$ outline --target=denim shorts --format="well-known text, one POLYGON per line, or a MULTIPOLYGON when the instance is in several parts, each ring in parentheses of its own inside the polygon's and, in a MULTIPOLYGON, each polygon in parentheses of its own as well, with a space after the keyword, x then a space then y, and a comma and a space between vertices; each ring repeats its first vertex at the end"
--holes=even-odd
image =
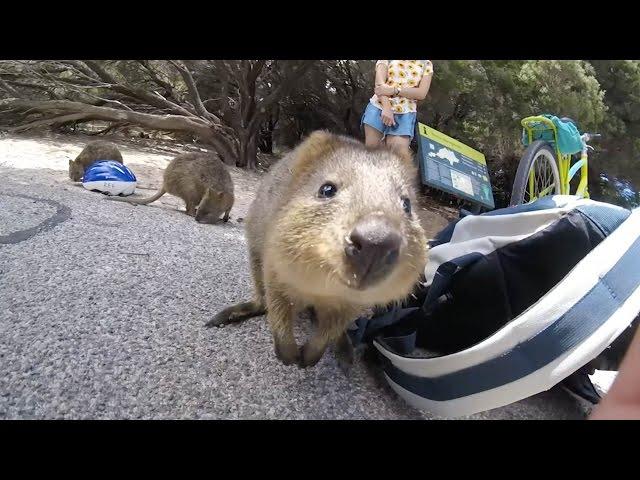
POLYGON ((382 110, 378 108, 369 102, 362 116, 361 124, 366 124, 383 133, 383 138, 388 135, 397 136, 407 136, 412 139, 414 137, 417 114, 413 112, 401 114, 394 114, 395 126, 387 126, 383 124, 381 117, 382 110))

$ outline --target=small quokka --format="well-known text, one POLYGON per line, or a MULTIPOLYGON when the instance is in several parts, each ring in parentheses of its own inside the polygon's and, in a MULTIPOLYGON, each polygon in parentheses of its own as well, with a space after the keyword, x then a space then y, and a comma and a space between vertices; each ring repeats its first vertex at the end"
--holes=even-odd
POLYGON ((222 220, 227 223, 234 201, 234 184, 226 167, 216 154, 208 153, 188 153, 176 156, 168 165, 164 172, 163 185, 159 191, 151 197, 140 199, 134 199, 115 197, 109 197, 108 200, 122 201, 134 204, 148 204, 157 200, 167 192, 181 198, 185 201, 187 214, 194 217, 199 223, 216 223, 223 214, 222 220))
POLYGON ((124 164, 122 156, 116 145, 108 141, 98 140, 88 144, 74 160, 69 160, 69 176, 72 181, 77 182, 82 180, 85 171, 90 165, 99 160, 111 160, 124 164))

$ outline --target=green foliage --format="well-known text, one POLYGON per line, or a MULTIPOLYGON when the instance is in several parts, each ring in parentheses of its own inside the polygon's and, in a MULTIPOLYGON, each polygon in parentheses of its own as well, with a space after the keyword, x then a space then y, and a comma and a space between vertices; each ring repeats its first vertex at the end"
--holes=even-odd
MULTIPOLYGON (((495 191, 509 192, 522 151, 520 120, 527 116, 547 113, 574 118, 581 131, 602 132, 603 138, 594 144, 596 151, 591 158, 591 192, 608 191, 598 183, 601 173, 640 185, 640 60, 442 60, 434 62, 434 77, 427 99, 419 103, 418 120, 431 126, 483 152, 487 158, 495 191)), ((290 87, 281 91, 276 102, 269 102, 260 119, 259 148, 265 152, 290 148, 316 128, 361 137, 360 118, 373 91, 375 61, 369 60, 315 60, 300 79, 294 76, 296 61, 268 60, 263 62, 214 60, 188 63, 203 104, 229 128, 222 133, 240 138, 261 101, 293 77, 297 78, 290 87), (252 80, 251 70, 261 63, 259 75, 252 80)), ((128 87, 127 91, 112 88, 104 82, 87 81, 83 73, 68 62, 0 61, 0 99, 18 96, 30 98, 63 98, 99 104, 110 101, 109 106, 162 114, 184 114, 159 99, 167 99, 193 112, 194 105, 182 77, 172 63, 164 60, 144 61, 100 61, 103 69, 117 82, 128 87)))
POLYGON ((518 80, 520 84, 520 95, 525 105, 525 111, 521 112, 526 115, 535 115, 541 113, 553 113, 557 115, 570 117, 578 122, 580 128, 586 130, 598 128, 602 124, 607 108, 603 101, 604 93, 601 89, 592 66, 585 61, 530 61, 525 63, 518 74, 518 80))

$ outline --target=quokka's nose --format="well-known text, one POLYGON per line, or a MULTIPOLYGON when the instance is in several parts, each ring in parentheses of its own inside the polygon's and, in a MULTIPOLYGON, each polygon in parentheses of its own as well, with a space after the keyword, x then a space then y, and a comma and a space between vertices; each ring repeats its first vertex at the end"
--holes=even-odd
POLYGON ((359 284, 368 284, 377 281, 390 271, 397 261, 399 254, 402 238, 399 232, 383 217, 367 217, 357 223, 348 237, 345 248, 345 253, 359 284))

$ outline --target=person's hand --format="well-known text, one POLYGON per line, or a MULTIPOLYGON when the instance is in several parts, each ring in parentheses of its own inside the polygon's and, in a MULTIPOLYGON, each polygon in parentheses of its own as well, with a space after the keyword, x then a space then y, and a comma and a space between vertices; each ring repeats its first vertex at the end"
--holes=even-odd
POLYGON ((395 94, 395 88, 383 84, 381 85, 377 85, 374 90, 375 94, 379 96, 391 96, 395 94))
POLYGON ((382 109, 381 116, 382 121, 385 126, 395 126, 395 121, 393 112, 390 107, 389 109, 388 107, 382 109))

